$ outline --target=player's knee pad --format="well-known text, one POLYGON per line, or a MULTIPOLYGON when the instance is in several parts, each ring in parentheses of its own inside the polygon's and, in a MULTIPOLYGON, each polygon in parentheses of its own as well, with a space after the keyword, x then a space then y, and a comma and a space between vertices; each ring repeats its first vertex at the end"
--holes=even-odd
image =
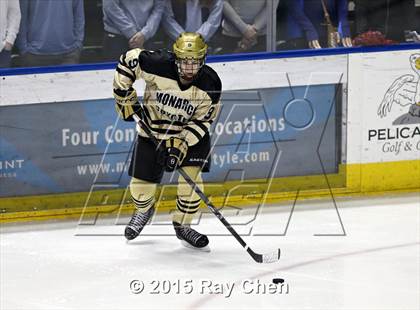
MULTIPOLYGON (((196 213, 199 208, 200 202, 200 197, 195 192, 190 185, 186 182, 184 178, 180 175, 178 180, 177 199, 176 201, 177 209, 183 213, 190 214, 196 213)), ((203 184, 200 169, 199 167, 183 167, 185 172, 196 184, 203 192, 203 184)))
POLYGON ((155 195, 157 184, 149 182, 143 180, 137 179, 133 177, 130 182, 130 192, 134 203, 137 209, 146 212, 149 208, 153 206, 155 202, 155 195))

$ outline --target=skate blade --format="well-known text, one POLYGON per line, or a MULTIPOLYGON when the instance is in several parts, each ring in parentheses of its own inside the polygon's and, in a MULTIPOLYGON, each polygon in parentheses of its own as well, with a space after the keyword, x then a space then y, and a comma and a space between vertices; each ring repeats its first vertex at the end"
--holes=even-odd
POLYGON ((187 248, 192 249, 196 251, 206 252, 210 252, 211 250, 209 246, 208 245, 204 247, 200 248, 196 247, 193 246, 184 240, 180 240, 182 245, 187 248))

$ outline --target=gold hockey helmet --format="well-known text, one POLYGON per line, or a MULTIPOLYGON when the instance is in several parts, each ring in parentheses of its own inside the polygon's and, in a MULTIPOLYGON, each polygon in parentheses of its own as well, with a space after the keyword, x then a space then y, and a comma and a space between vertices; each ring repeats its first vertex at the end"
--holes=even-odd
POLYGON ((184 32, 178 37, 173 45, 173 50, 175 54, 178 59, 184 59, 188 58, 196 60, 202 60, 206 57, 208 45, 205 42, 203 37, 198 33, 184 32))
POLYGON ((200 34, 196 33, 184 32, 178 37, 173 46, 173 50, 176 57, 175 62, 177 66, 178 73, 181 80, 189 82, 193 81, 198 74, 200 70, 204 65, 208 47, 203 38, 200 34))

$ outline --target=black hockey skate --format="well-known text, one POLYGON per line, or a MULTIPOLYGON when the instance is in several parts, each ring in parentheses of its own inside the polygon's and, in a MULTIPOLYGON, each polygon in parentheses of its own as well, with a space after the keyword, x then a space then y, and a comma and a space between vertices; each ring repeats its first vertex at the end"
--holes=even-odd
POLYGON ((198 249, 204 251, 210 251, 209 246, 208 248, 209 241, 206 235, 200 233, 191 228, 189 225, 182 225, 176 222, 173 222, 174 229, 176 233, 177 238, 181 240, 181 243, 185 246, 189 248, 198 249))
POLYGON ((144 227, 152 216, 155 210, 153 206, 147 211, 148 212, 142 213, 136 209, 136 210, 127 226, 126 225, 125 232, 125 236, 127 240, 132 240, 136 238, 141 232, 144 227))

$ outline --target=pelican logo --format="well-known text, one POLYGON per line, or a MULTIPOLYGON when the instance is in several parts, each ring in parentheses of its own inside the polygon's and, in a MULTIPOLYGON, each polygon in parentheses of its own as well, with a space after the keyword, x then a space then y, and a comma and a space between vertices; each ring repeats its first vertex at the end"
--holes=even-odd
POLYGON ((411 55, 409 59, 412 71, 412 73, 401 76, 394 81, 385 94, 382 101, 379 106, 377 113, 381 118, 386 117, 391 110, 394 104, 400 105, 402 107, 408 107, 408 112, 400 116, 394 120, 393 125, 414 124, 420 124, 420 54, 416 53, 411 55))
POLYGON ((398 158, 401 154, 416 153, 420 150, 420 57, 420 53, 410 55, 409 60, 412 71, 397 78, 393 81, 387 90, 377 110, 377 115, 381 118, 391 117, 392 113, 394 118, 396 113, 404 113, 396 118, 392 123, 393 127, 383 128, 368 129, 368 141, 375 143, 375 148, 379 146, 383 154, 387 154, 393 158, 398 158))

